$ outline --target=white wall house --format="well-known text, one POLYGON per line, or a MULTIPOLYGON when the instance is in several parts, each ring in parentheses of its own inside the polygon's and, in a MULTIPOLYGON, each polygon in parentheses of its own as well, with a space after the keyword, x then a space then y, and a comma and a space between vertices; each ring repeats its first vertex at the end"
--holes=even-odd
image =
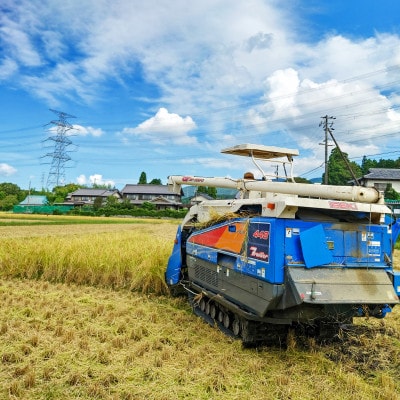
POLYGON ((374 187, 380 191, 385 191, 389 183, 394 190, 400 193, 400 169, 376 168, 370 168, 367 174, 363 176, 360 180, 361 185, 368 187, 374 187))

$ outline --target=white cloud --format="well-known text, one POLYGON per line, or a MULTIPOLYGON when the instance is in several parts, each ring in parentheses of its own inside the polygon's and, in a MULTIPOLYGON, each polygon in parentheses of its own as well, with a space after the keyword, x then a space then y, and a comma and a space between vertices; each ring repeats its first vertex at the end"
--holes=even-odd
POLYGON ((273 114, 274 118, 291 117, 297 117, 300 113, 296 106, 296 97, 300 86, 300 82, 297 71, 292 68, 287 68, 289 69, 275 71, 272 75, 267 78, 269 89, 267 96, 273 109, 273 114))
POLYGON ((273 35, 269 33, 258 32, 257 34, 250 37, 246 40, 245 44, 245 48, 248 52, 252 52, 254 50, 260 50, 269 48, 271 46, 273 39, 273 35))
POLYGON ((19 63, 24 66, 33 67, 41 65, 42 61, 40 56, 31 41, 29 34, 20 29, 21 28, 16 22, 12 21, 5 16, 1 20, 2 24, 0 31, 3 40, 10 52, 19 63))
POLYGON ((8 164, 4 163, 0 163, 0 175, 6 176, 10 176, 14 175, 17 171, 16 169, 8 164))
POLYGON ((0 80, 9 78, 10 77, 18 70, 18 66, 16 62, 10 58, 6 58, 1 62, 0 67, 0 80))
POLYGON ((96 174, 90 175, 88 179, 83 173, 76 178, 77 183, 80 185, 96 185, 105 186, 113 188, 115 185, 115 181, 108 179, 104 179, 102 175, 100 174, 96 174))
POLYGON ((223 168, 227 170, 229 170, 232 166, 232 160, 224 159, 200 157, 198 158, 186 158, 180 161, 182 164, 189 165, 193 164, 194 165, 201 165, 202 167, 209 168, 223 168))
POLYGON ((99 137, 103 135, 104 131, 100 128, 94 128, 90 126, 85 127, 80 125, 75 125, 74 123, 73 128, 73 134, 79 135, 82 136, 90 136, 99 137))
POLYGON ((188 135, 188 132, 195 129, 196 125, 190 116, 182 117, 174 113, 169 113, 166 108, 160 108, 154 116, 144 121, 134 128, 124 128, 121 134, 129 134, 139 136, 148 139, 154 143, 165 144, 173 143, 182 145, 187 144, 196 144, 196 138, 188 135))
POLYGON ((87 179, 85 175, 83 174, 79 175, 76 179, 77 183, 80 185, 86 185, 87 183, 87 179))
MULTIPOLYGON (((104 99, 103 83, 127 86, 135 99, 146 99, 148 95, 143 89, 148 83, 156 88, 158 104, 166 105, 153 116, 134 127, 127 127, 119 134, 125 142, 131 138, 144 143, 193 145, 205 142, 204 149, 224 147, 225 142, 235 144, 235 140, 254 138, 266 144, 301 147, 318 163, 324 150, 318 143, 323 139, 323 131, 318 125, 321 116, 328 114, 336 116, 334 133, 339 141, 352 150, 388 144, 398 130, 398 107, 400 103, 398 78, 400 59, 400 37, 394 34, 378 34, 372 37, 354 39, 338 34, 313 38, 301 36, 304 26, 299 24, 298 15, 281 2, 260 0, 248 2, 234 2, 227 0, 205 0, 188 5, 186 0, 149 0, 145 2, 94 0, 79 2, 56 2, 48 0, 24 0, 16 3, 10 0, 2 0, 8 4, 9 12, 1 16, 4 58, 0 62, 0 79, 11 77, 25 89, 55 106, 60 100, 89 103, 104 99), (36 66, 44 67, 37 73, 36 66)), ((104 134, 100 128, 83 127, 79 134, 97 136, 104 134)))

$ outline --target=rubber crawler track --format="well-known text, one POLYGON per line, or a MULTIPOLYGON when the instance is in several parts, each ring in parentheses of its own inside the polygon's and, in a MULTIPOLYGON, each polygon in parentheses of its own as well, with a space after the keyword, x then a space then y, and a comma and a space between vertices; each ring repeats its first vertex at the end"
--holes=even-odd
POLYGON ((249 320, 240 316, 229 310, 217 302, 203 295, 199 296, 189 293, 188 297, 194 313, 212 326, 216 326, 225 334, 233 338, 241 340, 244 346, 249 347, 263 345, 267 345, 281 347, 285 347, 289 326, 287 325, 278 325, 256 321, 249 320))

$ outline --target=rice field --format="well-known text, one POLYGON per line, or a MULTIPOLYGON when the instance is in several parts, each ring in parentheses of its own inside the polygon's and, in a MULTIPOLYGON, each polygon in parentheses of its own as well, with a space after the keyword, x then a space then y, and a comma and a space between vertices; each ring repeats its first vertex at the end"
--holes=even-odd
POLYGON ((290 337, 287 348, 271 347, 243 349, 240 342, 232 340, 194 316, 184 299, 170 298, 163 280, 165 266, 170 253, 177 225, 176 221, 121 219, 91 222, 85 220, 63 223, 63 217, 50 217, 43 223, 32 215, 19 223, 0 217, 0 399, 13 399, 229 399, 367 399, 395 400, 400 398, 400 306, 382 320, 360 319, 354 329, 344 333, 331 343, 318 343, 312 339, 290 337))

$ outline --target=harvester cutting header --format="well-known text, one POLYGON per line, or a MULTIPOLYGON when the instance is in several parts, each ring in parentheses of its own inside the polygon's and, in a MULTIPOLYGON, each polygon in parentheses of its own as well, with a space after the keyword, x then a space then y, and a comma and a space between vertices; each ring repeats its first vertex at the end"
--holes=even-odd
POLYGON ((250 157, 263 176, 260 181, 247 174, 241 179, 185 176, 169 176, 168 183, 174 191, 180 191, 182 185, 189 185, 236 189, 238 194, 230 200, 207 200, 191 207, 178 229, 174 247, 166 272, 166 282, 173 289, 185 289, 196 313, 212 324, 217 323, 222 330, 249 343, 271 339, 285 333, 289 326, 302 326, 319 334, 352 321, 353 317, 366 315, 382 318, 399 302, 400 276, 392 268, 392 252, 400 227, 384 201, 383 194, 375 189, 358 186, 337 186, 296 183, 293 177, 293 158, 298 155, 298 150, 258 145, 244 144, 222 150, 222 153, 250 157), (269 176, 259 164, 264 161, 281 162, 287 175, 280 182, 275 174, 269 176))

